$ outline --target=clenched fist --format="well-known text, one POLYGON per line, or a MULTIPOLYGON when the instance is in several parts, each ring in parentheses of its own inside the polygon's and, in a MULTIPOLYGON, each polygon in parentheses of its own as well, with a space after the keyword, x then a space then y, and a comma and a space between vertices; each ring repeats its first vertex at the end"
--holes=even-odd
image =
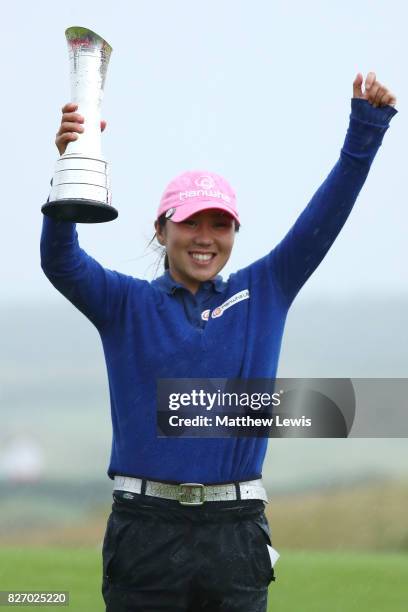
POLYGON ((369 72, 365 81, 365 92, 362 91, 363 75, 358 73, 353 83, 353 97, 367 100, 374 107, 381 107, 386 105, 395 106, 397 101, 395 95, 388 89, 378 81, 376 79, 376 74, 373 72, 369 72))
MULTIPOLYGON (((79 105, 72 103, 67 103, 62 108, 62 117, 60 127, 56 135, 55 143, 61 156, 64 154, 68 143, 77 139, 78 138, 77 133, 82 133, 84 130, 84 117, 81 115, 75 112, 79 105)), ((101 121, 101 132, 106 128, 106 121, 101 121)))

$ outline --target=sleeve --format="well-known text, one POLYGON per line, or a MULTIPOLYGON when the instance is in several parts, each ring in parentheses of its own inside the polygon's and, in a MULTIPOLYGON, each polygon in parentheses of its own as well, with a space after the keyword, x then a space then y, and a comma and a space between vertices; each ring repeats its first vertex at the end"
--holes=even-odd
POLYGON ((301 288, 323 259, 341 230, 350 213, 369 172, 370 167, 382 141, 391 119, 398 111, 390 105, 375 108, 366 100, 355 98, 351 99, 351 110, 349 126, 339 159, 331 171, 287 234, 266 258, 275 278, 275 283, 281 290, 284 302, 289 306, 301 288))
POLYGON ((116 312, 117 313, 125 299, 129 285, 134 278, 105 268, 80 248, 75 223, 64 221, 57 221, 44 214, 40 246, 41 260, 41 266, 46 276, 57 290, 63 295, 75 306, 99 329, 109 324, 116 312))

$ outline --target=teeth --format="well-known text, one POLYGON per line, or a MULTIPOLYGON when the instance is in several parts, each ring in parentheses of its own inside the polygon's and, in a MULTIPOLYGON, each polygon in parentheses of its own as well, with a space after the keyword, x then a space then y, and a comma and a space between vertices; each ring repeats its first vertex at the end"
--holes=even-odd
POLYGON ((201 261, 209 261, 212 257, 212 255, 210 254, 203 254, 193 253, 192 256, 195 259, 201 261))

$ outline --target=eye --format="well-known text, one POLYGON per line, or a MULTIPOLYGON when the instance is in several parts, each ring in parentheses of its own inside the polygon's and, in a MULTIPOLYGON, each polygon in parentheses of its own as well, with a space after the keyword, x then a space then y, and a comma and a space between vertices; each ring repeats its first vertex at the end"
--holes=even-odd
POLYGON ((197 222, 193 219, 187 219, 182 222, 182 223, 190 227, 194 227, 195 226, 197 222))

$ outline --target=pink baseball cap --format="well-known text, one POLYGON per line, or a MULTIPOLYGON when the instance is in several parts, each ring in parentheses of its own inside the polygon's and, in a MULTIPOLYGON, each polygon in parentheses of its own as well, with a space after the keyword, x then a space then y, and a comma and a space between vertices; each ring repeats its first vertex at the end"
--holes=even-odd
POLYGON ((157 218, 163 214, 174 222, 181 222, 197 212, 210 209, 218 209, 229 214, 240 224, 236 203, 236 194, 227 181, 219 175, 206 171, 186 171, 173 179, 167 186, 162 196, 157 214, 157 218))

